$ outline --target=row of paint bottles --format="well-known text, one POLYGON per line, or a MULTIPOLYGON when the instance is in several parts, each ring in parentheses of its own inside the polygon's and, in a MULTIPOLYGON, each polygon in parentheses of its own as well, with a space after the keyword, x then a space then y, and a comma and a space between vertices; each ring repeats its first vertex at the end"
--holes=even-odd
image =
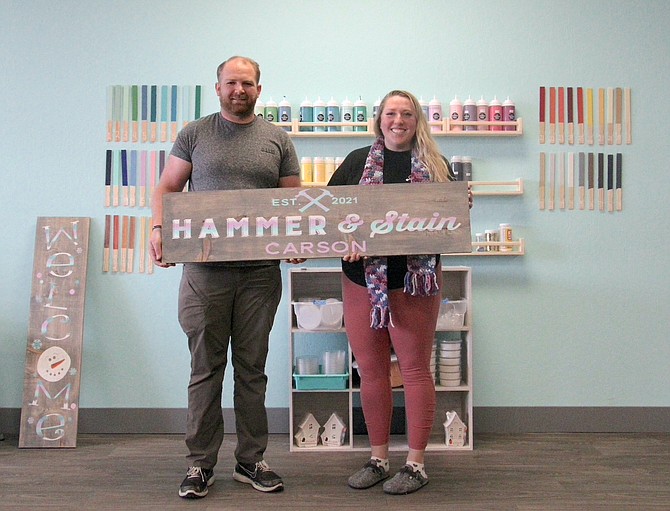
POLYGON ((325 184, 328 182, 335 171, 343 161, 343 157, 323 157, 317 156, 315 157, 302 157, 300 161, 301 174, 300 175, 302 183, 316 183, 325 184))
MULTIPOLYGON (((469 95, 468 99, 461 103, 457 95, 450 103, 450 109, 449 113, 451 121, 478 121, 509 122, 516 121, 515 104, 509 97, 501 104, 496 95, 489 103, 482 97, 476 103, 469 95)), ((449 128, 454 131, 516 131, 516 125, 468 125, 454 124, 449 128)))
POLYGON ((472 181, 472 158, 469 156, 460 156, 454 155, 451 160, 451 164, 452 170, 454 176, 454 180, 459 181, 472 181))

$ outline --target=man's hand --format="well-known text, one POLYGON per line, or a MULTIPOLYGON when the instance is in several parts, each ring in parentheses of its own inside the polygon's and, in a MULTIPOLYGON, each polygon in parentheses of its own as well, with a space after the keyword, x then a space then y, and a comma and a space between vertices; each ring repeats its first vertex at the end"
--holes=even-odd
POLYGON ((153 229, 152 230, 149 242, 149 249, 150 255, 153 261, 157 266, 165 268, 176 265, 173 263, 164 263, 162 260, 162 229, 158 227, 153 229))

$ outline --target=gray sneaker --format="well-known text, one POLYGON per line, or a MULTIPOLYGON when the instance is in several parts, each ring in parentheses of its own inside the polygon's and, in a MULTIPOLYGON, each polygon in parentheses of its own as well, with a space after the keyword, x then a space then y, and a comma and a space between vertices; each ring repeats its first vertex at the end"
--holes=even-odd
POLYGON ((418 490, 427 484, 429 480, 418 471, 414 471, 411 466, 405 465, 394 477, 384 483, 383 487, 383 491, 388 494, 397 495, 402 495, 412 493, 418 490))
POLYGON ((382 468, 384 467, 379 466, 375 460, 370 459, 364 466, 364 467, 349 477, 348 484, 351 488, 358 489, 367 489, 388 478, 390 474, 382 468))

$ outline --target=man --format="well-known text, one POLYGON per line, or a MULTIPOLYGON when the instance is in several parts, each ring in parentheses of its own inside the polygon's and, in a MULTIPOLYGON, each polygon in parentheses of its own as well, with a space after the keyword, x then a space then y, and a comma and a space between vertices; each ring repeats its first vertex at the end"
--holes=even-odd
MULTIPOLYGON (((188 412, 185 441, 189 452, 187 476, 180 485, 179 496, 186 498, 204 497, 214 480, 213 469, 225 434, 221 407, 222 385, 230 343, 234 373, 234 405, 237 438, 236 461, 233 478, 263 492, 283 490, 283 480, 269 468, 263 457, 267 444, 268 429, 265 401, 267 379, 265 369, 270 332, 282 291, 279 260, 184 264, 179 294, 179 322, 187 336, 191 359, 191 374, 188 389, 188 412)), ((162 198, 165 193, 182 191, 188 181, 190 192, 259 188, 300 187, 299 164, 294 147, 285 131, 254 115, 254 106, 261 92, 259 65, 249 58, 235 56, 222 63, 217 70, 216 93, 222 106, 220 111, 188 124, 178 135, 153 197, 152 210, 154 227, 150 239, 150 252, 155 263, 163 268, 171 265, 162 262, 162 198)))

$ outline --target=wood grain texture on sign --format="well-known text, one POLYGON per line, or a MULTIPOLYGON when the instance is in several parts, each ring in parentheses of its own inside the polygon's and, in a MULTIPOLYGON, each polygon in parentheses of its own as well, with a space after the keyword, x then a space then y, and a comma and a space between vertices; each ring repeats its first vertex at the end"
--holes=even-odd
POLYGON ((467 182, 336 186, 316 188, 290 188, 172 193, 163 197, 163 261, 171 263, 300 258, 319 258, 340 257, 355 250, 364 255, 392 255, 458 253, 471 251, 471 238, 467 182))
POLYGON ((37 222, 25 371, 19 442, 19 448, 61 448, 76 447, 78 420, 85 292, 90 222, 90 218, 53 218, 39 217, 37 222))

